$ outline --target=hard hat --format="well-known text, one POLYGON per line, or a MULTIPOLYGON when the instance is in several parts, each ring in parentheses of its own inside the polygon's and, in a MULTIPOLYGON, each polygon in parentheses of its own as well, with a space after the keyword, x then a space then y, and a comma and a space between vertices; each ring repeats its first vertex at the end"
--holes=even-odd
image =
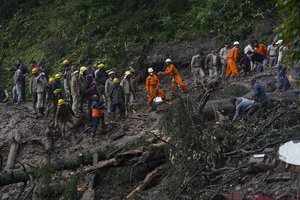
POLYGON ((81 67, 80 68, 80 74, 84 74, 82 73, 87 70, 87 67, 83 66, 81 67))
POLYGON ((99 97, 97 96, 99 95, 94 94, 92 97, 93 100, 96 101, 100 101, 99 97))
POLYGON ((55 79, 51 77, 51 79, 50 77, 48 82, 50 83, 48 84, 52 84, 55 80, 55 79))
POLYGON ((74 75, 80 72, 77 70, 73 72, 73 76, 74 75))
POLYGON ((153 73, 154 72, 153 68, 148 68, 148 73, 153 73))
POLYGON ((65 65, 69 65, 70 64, 69 60, 64 60, 63 63, 65 65))
POLYGON ((120 82, 118 78, 114 78, 112 82, 115 84, 119 83, 120 82))
POLYGON ((58 106, 63 105, 65 103, 64 99, 59 99, 58 102, 58 106))
POLYGON ((131 71, 126 71, 125 73, 125 77, 128 77, 126 76, 131 75, 131 71))
POLYGON ((98 65, 98 68, 101 69, 105 67, 106 66, 102 63, 98 65))
POLYGON ((236 41, 232 44, 235 45, 239 45, 239 43, 240 42, 236 41))
POLYGON ((116 73, 114 71, 110 71, 109 70, 108 75, 112 75, 116 73))
POLYGON ((55 79, 60 79, 61 77, 61 75, 59 74, 55 74, 55 79))
POLYGON ((32 69, 32 74, 34 74, 38 73, 38 70, 35 68, 32 69))
POLYGON ((170 58, 166 59, 165 63, 171 63, 172 62, 170 58))
POLYGON ((279 40, 274 44, 278 45, 282 43, 283 41, 284 40, 279 40))

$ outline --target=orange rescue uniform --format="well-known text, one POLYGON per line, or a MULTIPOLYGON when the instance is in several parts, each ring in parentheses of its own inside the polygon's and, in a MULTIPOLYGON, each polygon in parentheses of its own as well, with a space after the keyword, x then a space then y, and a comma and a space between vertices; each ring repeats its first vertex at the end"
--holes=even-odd
POLYGON ((160 85, 159 80, 155 74, 151 75, 149 75, 146 79, 146 85, 145 87, 148 92, 148 99, 147 101, 148 105, 151 105, 153 101, 153 100, 156 96, 160 97, 164 100, 166 97, 165 93, 161 90, 159 88, 160 85))
POLYGON ((165 72, 162 73, 163 76, 168 75, 172 76, 171 85, 171 92, 173 97, 174 95, 174 90, 175 86, 174 82, 176 82, 183 91, 187 91, 187 87, 186 86, 183 82, 181 77, 178 72, 177 68, 172 64, 169 64, 166 69, 165 72))
POLYGON ((229 51, 226 58, 227 64, 226 73, 226 77, 230 77, 232 75, 236 77, 238 76, 238 67, 237 62, 238 52, 238 48, 235 46, 230 50, 229 51))

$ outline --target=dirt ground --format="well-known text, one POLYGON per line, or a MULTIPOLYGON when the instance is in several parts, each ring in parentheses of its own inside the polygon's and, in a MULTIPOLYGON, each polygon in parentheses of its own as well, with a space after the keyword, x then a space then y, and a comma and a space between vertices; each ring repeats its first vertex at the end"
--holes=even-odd
MULTIPOLYGON (((128 114, 125 120, 113 124, 109 124, 105 130, 98 129, 96 136, 92 138, 89 132, 83 133, 86 127, 82 126, 77 130, 68 130, 66 138, 62 138, 58 131, 53 131, 53 150, 48 151, 39 143, 32 141, 35 138, 40 138, 45 137, 45 131, 50 124, 53 123, 53 115, 47 118, 43 117, 38 119, 32 114, 31 103, 27 102, 20 106, 16 106, 11 103, 0 105, 0 154, 3 158, 1 170, 4 170, 7 160, 13 138, 18 135, 18 142, 21 144, 17 154, 14 168, 20 168, 24 165, 28 165, 35 166, 47 157, 55 158, 64 155, 82 151, 106 142, 109 145, 111 141, 117 141, 125 135, 130 136, 139 134, 143 132, 149 132, 158 129, 158 122, 161 115, 170 105, 161 105, 156 112, 148 112, 149 108, 146 105, 146 95, 143 82, 140 87, 139 97, 136 102, 137 114, 128 114)), ((149 172, 142 167, 124 167, 99 170, 96 183, 96 199, 123 199, 144 177, 149 172)), ((172 184, 173 188, 180 187, 178 180, 177 174, 180 174, 180 170, 168 162, 169 170, 163 173, 154 184, 146 188, 146 192, 139 196, 139 199, 169 199, 174 195, 174 191, 167 187, 172 184)), ((237 81, 230 80, 223 82, 219 90, 212 94, 211 99, 222 99, 237 96, 243 96, 250 92, 250 81, 254 76, 250 77, 239 77, 237 81)), ((24 183, 17 183, 11 185, 0 187, 0 200, 16 199, 21 192, 24 183)), ((198 88, 193 85, 192 77, 188 68, 181 68, 180 72, 189 89, 188 95, 190 99, 195 100, 199 94, 198 88)), ((256 79, 266 85, 267 91, 274 91, 275 86, 274 69, 268 69, 264 74, 266 76, 260 76, 256 79)), ((63 171, 55 175, 69 179, 72 175, 80 172, 80 170, 70 170, 68 171, 63 171)), ((169 79, 164 77, 161 80, 163 88, 167 93, 170 98, 169 85, 169 79)))

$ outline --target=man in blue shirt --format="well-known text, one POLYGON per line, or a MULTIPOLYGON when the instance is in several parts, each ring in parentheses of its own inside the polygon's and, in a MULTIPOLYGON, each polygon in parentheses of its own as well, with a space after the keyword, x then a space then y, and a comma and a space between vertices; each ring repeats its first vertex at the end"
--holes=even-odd
POLYGON ((252 78, 251 83, 253 94, 252 99, 259 103, 260 103, 259 109, 258 114, 259 117, 260 113, 264 112, 268 104, 268 99, 265 93, 265 89, 263 85, 262 85, 254 79, 253 80, 252 78))
POLYGON ((247 116, 250 116, 258 109, 259 105, 253 100, 248 99, 243 97, 238 97, 230 100, 231 103, 236 106, 236 109, 235 114, 233 118, 232 122, 235 122, 237 119, 241 111, 247 112, 247 116))

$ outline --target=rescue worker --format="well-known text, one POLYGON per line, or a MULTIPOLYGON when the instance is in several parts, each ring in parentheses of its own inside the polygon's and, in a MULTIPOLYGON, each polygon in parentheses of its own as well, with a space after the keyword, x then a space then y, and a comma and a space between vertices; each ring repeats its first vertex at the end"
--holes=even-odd
POLYGON ((69 61, 69 60, 65 59, 67 60, 63 60, 62 66, 63 68, 63 73, 62 71, 63 79, 63 87, 66 97, 66 99, 70 100, 71 104, 72 104, 71 94, 70 87, 71 76, 72 72, 71 69, 71 65, 69 61))
POLYGON ((65 137, 65 127, 68 122, 74 127, 77 127, 78 122, 73 111, 72 110, 70 105, 65 103, 64 99, 59 99, 57 103, 58 106, 56 111, 55 118, 55 124, 54 126, 59 128, 63 137, 65 137))
POLYGON ((80 99, 80 89, 79 76, 79 72, 77 69, 76 71, 72 73, 72 75, 70 85, 71 94, 73 102, 72 103, 72 109, 76 116, 78 114, 80 99))
POLYGON ((218 58, 216 54, 215 55, 215 50, 213 49, 211 49, 209 53, 206 57, 205 62, 205 68, 209 70, 209 77, 216 76, 218 75, 217 69, 218 65, 218 58))
POLYGON ((103 109, 104 107, 100 99, 97 95, 93 95, 92 100, 93 98, 92 106, 91 104, 92 114, 92 137, 94 137, 96 133, 98 125, 99 125, 100 121, 101 121, 102 128, 106 127, 105 126, 104 118, 104 114, 103 109))
POLYGON ((193 56, 191 62, 191 72, 193 75, 194 83, 196 86, 198 80, 205 76, 203 70, 205 66, 205 59, 202 51, 198 50, 198 54, 193 56))
POLYGON ((101 93, 102 94, 104 94, 105 88, 105 83, 108 78, 108 76, 105 70, 105 65, 101 63, 101 64, 98 65, 98 69, 95 73, 95 80, 98 86, 101 93))
POLYGON ((273 44, 268 45, 267 49, 269 52, 270 59, 269 64, 270 69, 272 67, 273 67, 277 64, 278 52, 278 45, 276 45, 276 42, 271 43, 273 44))
POLYGON ((148 97, 147 102, 148 106, 150 106, 150 111, 152 111, 155 106, 153 106, 153 101, 155 97, 161 97, 163 101, 164 99, 165 101, 166 96, 164 92, 160 89, 160 83, 158 78, 154 73, 154 72, 153 68, 149 68, 148 71, 149 75, 146 79, 146 83, 145 88, 148 93, 148 97))
POLYGON ((111 101, 111 111, 112 119, 115 119, 115 114, 116 108, 118 108, 120 113, 120 118, 123 119, 124 119, 125 115, 125 94, 124 89, 120 84, 120 82, 118 78, 114 78, 113 81, 113 85, 109 93, 109 98, 111 101))
POLYGON ((171 85, 171 93, 173 98, 175 98, 175 83, 185 92, 187 92, 187 88, 185 84, 183 82, 181 77, 178 72, 177 68, 173 65, 171 59, 167 58, 165 62, 167 66, 166 70, 163 72, 159 72, 158 75, 162 75, 165 76, 170 75, 172 77, 170 85, 171 85))
POLYGON ((228 53, 226 58, 227 64, 226 73, 226 77, 229 78, 232 76, 236 79, 238 75, 238 67, 237 63, 238 53, 239 43, 240 42, 236 41, 232 44, 235 46, 231 49, 230 49, 228 53))
POLYGON ((113 71, 109 71, 108 74, 109 78, 106 80, 105 85, 105 94, 107 105, 106 105, 107 107, 107 111, 109 115, 111 112, 111 100, 109 98, 111 90, 113 86, 113 80, 115 77, 115 72, 113 71))
MULTIPOLYGON (((53 106, 54 100, 53 101, 54 97, 55 99, 54 94, 52 91, 52 83, 56 80, 52 77, 50 77, 48 81, 48 86, 46 90, 47 90, 46 93, 46 99, 45 101, 47 106, 46 107, 46 118, 48 115, 50 110, 53 109, 54 104, 53 106)), ((55 111, 54 112, 55 114, 55 111)))
POLYGON ((125 111, 128 112, 130 111, 132 103, 133 102, 130 102, 134 100, 132 96, 133 96, 131 89, 130 83, 131 75, 131 71, 126 71, 124 75, 124 77, 121 82, 121 86, 124 88, 125 96, 125 111))
POLYGON ((280 44, 279 50, 279 54, 278 58, 276 74, 277 76, 277 92, 284 91, 288 90, 290 87, 290 83, 288 79, 286 74, 287 72, 288 65, 286 64, 284 59, 288 53, 289 50, 287 46, 282 45, 282 40, 280 40, 276 43, 279 47, 280 44))
POLYGON ((32 71, 32 75, 29 81, 29 93, 32 97, 33 109, 33 113, 36 114, 37 112, 36 113, 37 97, 37 81, 36 77, 38 76, 38 70, 35 68, 33 68, 32 71))
POLYGON ((260 43, 256 40, 255 41, 254 39, 253 44, 255 51, 259 53, 264 56, 264 59, 262 63, 264 69, 266 67, 268 62, 269 62, 270 57, 269 56, 269 52, 264 44, 260 43))
POLYGON ((238 97, 230 100, 230 101, 234 106, 235 104, 235 114, 232 121, 233 122, 237 121, 237 119, 241 111, 247 112, 247 114, 245 115, 249 116, 253 115, 256 110, 258 109, 259 105, 253 100, 248 99, 243 97, 238 97))
POLYGON ((257 116, 261 116, 259 115, 266 110, 268 103, 268 99, 265 93, 265 88, 258 82, 254 79, 252 79, 251 82, 251 87, 253 91, 253 96, 251 98, 257 102, 260 103, 257 116))
POLYGON ((80 68, 79 80, 80 90, 80 101, 79 112, 83 113, 83 109, 85 102, 86 104, 86 98, 85 100, 84 94, 89 87, 88 82, 85 71, 87 70, 87 68, 83 66, 81 67, 80 68))
POLYGON ((60 82, 61 76, 60 74, 55 74, 55 79, 54 81, 51 85, 51 93, 53 93, 52 99, 53 103, 53 110, 54 114, 56 113, 58 100, 61 99, 62 99, 63 96, 62 91, 62 87, 60 82))
POLYGON ((226 74, 226 65, 227 67, 226 58, 229 50, 228 43, 225 43, 223 48, 220 50, 219 55, 221 60, 222 70, 221 74, 221 78, 224 79, 226 74))
POLYGON ((47 88, 47 84, 46 74, 44 72, 40 72, 40 74, 36 77, 37 87, 37 105, 36 107, 38 112, 38 116, 43 116, 44 114, 45 97, 47 88))

